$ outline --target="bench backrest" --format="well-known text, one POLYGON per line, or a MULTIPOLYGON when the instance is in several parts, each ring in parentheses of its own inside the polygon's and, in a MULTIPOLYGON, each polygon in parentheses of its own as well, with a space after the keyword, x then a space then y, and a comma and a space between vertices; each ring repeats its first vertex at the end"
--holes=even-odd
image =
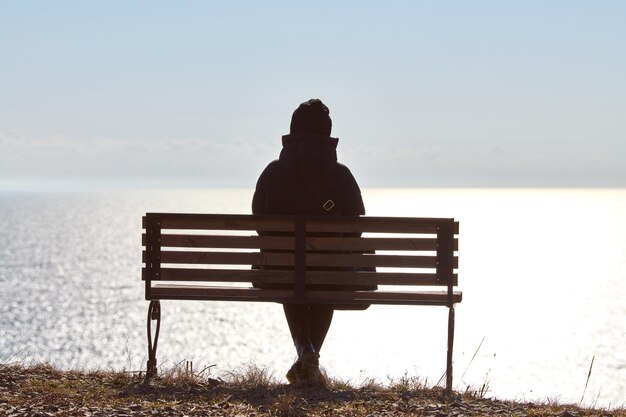
MULTIPOLYGON (((453 287, 457 285, 459 223, 452 219, 436 218, 317 216, 290 216, 148 213, 143 218, 143 278, 146 282, 146 299, 160 298, 153 284, 170 283, 180 289, 185 284, 189 285, 190 291, 180 291, 170 298, 205 298, 193 296, 193 287, 199 284, 232 283, 288 283, 294 285, 289 294, 266 291, 266 296, 277 300, 289 297, 300 299, 312 297, 306 286, 310 284, 341 285, 418 286, 445 286, 451 296, 453 287)), ((217 296, 210 299, 229 299, 217 296)))

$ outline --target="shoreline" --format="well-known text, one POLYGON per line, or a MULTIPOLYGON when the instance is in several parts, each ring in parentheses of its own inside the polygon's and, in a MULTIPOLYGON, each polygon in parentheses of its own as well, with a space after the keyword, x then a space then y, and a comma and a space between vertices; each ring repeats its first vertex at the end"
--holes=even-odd
POLYGON ((330 380, 327 387, 292 386, 276 382, 271 371, 257 368, 251 365, 241 371, 228 373, 217 379, 205 374, 206 369, 196 373, 181 366, 160 373, 159 377, 146 384, 142 374, 116 371, 62 371, 45 364, 26 366, 18 364, 0 364, 0 415, 15 416, 148 416, 155 415, 178 416, 184 415, 191 416, 211 415, 220 416, 394 416, 484 416, 489 415, 512 416, 548 416, 571 417, 583 416, 626 417, 626 409, 585 408, 570 404, 520 402, 481 397, 480 392, 455 393, 451 399, 445 399, 443 388, 428 388, 415 378, 402 379, 387 387, 371 381, 356 387, 342 381, 330 380))

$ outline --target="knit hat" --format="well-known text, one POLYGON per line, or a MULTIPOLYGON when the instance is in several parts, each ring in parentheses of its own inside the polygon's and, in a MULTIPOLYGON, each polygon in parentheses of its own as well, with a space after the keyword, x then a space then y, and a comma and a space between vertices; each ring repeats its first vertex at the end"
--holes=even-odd
POLYGON ((290 133, 310 133, 330 136, 332 127, 332 121, 329 115, 329 109, 320 99, 311 99, 299 105, 299 106, 294 112, 292 116, 290 128, 290 133))

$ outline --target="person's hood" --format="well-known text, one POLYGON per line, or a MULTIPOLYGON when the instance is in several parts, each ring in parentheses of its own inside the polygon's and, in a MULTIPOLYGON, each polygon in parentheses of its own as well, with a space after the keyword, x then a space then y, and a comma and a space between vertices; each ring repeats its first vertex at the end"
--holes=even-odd
POLYGON ((337 160, 336 148, 339 139, 328 136, 318 134, 304 133, 296 133, 283 136, 282 139, 283 148, 281 151, 279 159, 286 168, 289 174, 297 178, 308 182, 317 180, 328 173, 336 164, 337 160))

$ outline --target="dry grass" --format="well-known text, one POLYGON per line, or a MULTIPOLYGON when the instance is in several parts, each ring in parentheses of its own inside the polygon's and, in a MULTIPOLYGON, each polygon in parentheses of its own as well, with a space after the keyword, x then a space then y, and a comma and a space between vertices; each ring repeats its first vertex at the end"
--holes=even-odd
POLYGON ((476 416, 482 415, 555 416, 615 416, 626 417, 626 410, 587 409, 550 402, 542 404, 521 403, 480 398, 480 390, 462 393, 449 400, 444 397, 442 388, 428 388, 426 381, 407 375, 389 381, 385 386, 376 381, 367 380, 357 386, 338 379, 330 379, 325 387, 290 386, 278 382, 272 371, 249 364, 235 371, 212 377, 210 367, 195 371, 191 363, 181 362, 148 383, 137 373, 97 371, 93 372, 61 371, 47 365, 25 367, 18 365, 0 365, 0 415, 44 415, 48 416, 99 415, 205 415, 228 416, 242 415, 271 416, 308 416, 421 415, 425 416, 454 415, 476 416))
POLYGON ((273 371, 268 368, 260 368, 253 364, 249 363, 243 365, 234 371, 225 373, 221 378, 223 381, 245 389, 271 388, 277 386, 278 384, 273 371))

